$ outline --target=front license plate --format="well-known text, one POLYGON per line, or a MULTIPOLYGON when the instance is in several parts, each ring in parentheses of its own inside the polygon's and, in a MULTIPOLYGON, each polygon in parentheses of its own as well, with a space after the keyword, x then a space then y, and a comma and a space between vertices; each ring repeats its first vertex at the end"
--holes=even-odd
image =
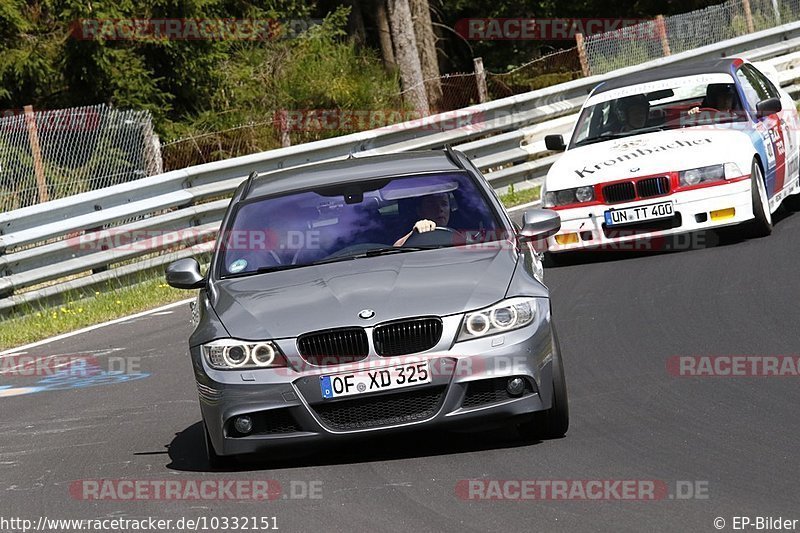
POLYGON ((428 362, 424 361, 391 367, 325 376, 320 376, 321 395, 326 399, 401 388, 432 382, 428 362))
POLYGON ((672 202, 661 202, 661 203, 616 210, 609 210, 604 213, 606 225, 609 226, 635 223, 650 220, 668 218, 674 215, 674 210, 672 202))

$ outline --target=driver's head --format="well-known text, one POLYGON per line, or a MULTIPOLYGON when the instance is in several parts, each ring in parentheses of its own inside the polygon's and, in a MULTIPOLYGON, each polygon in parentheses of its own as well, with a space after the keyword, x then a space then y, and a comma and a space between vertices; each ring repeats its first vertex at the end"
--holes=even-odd
POLYGON ((636 129, 643 128, 646 124, 649 114, 649 102, 646 96, 640 94, 624 98, 620 102, 621 108, 625 117, 625 122, 628 127, 632 129, 636 129))
POLYGON ((435 222, 437 226, 447 226, 450 216, 450 200, 448 193, 433 194, 421 197, 417 209, 417 213, 420 219, 427 219, 435 222))
POLYGON ((706 106, 722 111, 728 111, 733 110, 735 98, 735 89, 733 84, 711 84, 707 87, 706 106))

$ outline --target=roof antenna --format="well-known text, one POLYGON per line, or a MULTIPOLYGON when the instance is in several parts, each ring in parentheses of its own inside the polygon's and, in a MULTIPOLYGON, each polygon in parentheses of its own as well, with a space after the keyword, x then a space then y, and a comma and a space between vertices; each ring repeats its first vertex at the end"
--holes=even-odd
POLYGON ((459 161, 458 157, 450 144, 444 144, 444 150, 448 158, 454 164, 459 167, 462 166, 459 161))
POLYGON ((249 174, 245 184, 244 189, 242 194, 242 198, 245 198, 248 194, 250 190, 253 181, 259 176, 258 172, 254 170, 249 174))

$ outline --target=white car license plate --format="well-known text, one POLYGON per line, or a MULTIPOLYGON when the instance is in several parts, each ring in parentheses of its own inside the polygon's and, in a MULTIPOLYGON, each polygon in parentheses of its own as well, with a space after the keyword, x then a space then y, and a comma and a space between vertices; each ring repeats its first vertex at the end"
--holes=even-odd
POLYGON ((423 361, 390 367, 332 375, 320 376, 320 383, 322 395, 325 399, 408 387, 431 382, 431 375, 428 361, 423 361))
POLYGON ((659 203, 616 210, 609 210, 604 213, 606 226, 627 224, 650 220, 668 218, 674 215, 673 202, 661 202, 659 203))

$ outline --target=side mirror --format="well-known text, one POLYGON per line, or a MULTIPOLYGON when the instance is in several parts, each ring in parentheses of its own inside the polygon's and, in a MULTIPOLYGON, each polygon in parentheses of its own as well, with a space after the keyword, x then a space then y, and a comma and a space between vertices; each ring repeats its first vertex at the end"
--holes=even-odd
POLYGON ((545 145, 548 150, 555 151, 562 151, 566 150, 566 145, 563 136, 559 134, 555 135, 549 135, 545 136, 545 145))
POLYGON ((757 113, 757 118, 761 118, 780 112, 782 109, 782 105, 780 99, 776 97, 772 97, 761 101, 757 103, 756 107, 757 113))
POLYGON ((205 279, 200 273, 200 267, 198 262, 192 258, 185 258, 176 261, 168 265, 165 271, 165 276, 167 284, 174 288, 183 289, 197 289, 202 288, 205 284, 205 279))
POLYGON ((527 211, 523 214, 522 227, 519 232, 520 236, 526 238, 546 238, 558 232, 561 227, 561 221, 560 216, 556 211, 547 209, 536 209, 527 211))

